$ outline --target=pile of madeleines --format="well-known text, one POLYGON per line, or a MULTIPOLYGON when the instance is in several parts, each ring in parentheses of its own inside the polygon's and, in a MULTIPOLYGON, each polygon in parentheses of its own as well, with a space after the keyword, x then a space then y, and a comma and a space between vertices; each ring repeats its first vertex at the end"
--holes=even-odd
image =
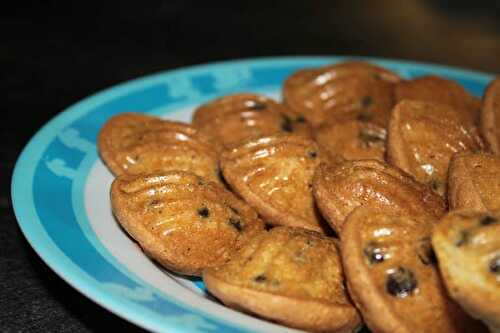
POLYGON ((116 177, 111 187, 112 210, 120 224, 150 258, 174 273, 202 277, 209 292, 227 306, 288 326, 314 332, 354 332, 365 326, 377 332, 500 332, 500 77, 491 82, 481 99, 474 97, 456 82, 435 75, 406 80, 385 68, 364 62, 351 61, 301 70, 286 79, 282 88, 283 103, 264 96, 246 93, 220 97, 196 108, 190 125, 136 113, 122 113, 108 120, 99 133, 98 147, 101 158, 116 177))

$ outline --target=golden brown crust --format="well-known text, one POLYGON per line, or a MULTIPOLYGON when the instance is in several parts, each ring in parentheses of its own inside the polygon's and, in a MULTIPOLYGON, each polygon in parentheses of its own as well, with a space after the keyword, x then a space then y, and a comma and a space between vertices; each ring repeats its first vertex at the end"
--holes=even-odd
POLYGON ((111 189, 111 200, 113 212, 124 229, 138 242, 146 254, 167 268, 175 272, 188 275, 200 275, 202 269, 222 264, 245 242, 263 229, 263 223, 257 216, 255 211, 220 185, 206 181, 192 173, 180 171, 171 171, 136 176, 124 175, 114 180, 111 189))
POLYGON ((294 327, 316 332, 351 332, 360 325, 360 316, 352 305, 343 287, 342 265, 334 240, 323 236, 315 232, 297 228, 277 227, 252 239, 225 265, 204 270, 203 278, 208 290, 227 305, 248 312, 294 327))
POLYGON ((389 70, 364 62, 350 61, 318 68, 301 70, 288 77, 283 86, 283 94, 284 102, 296 116, 302 116, 306 119, 315 127, 319 126, 330 115, 345 112, 362 112, 372 114, 373 119, 383 126, 387 123, 390 111, 394 103, 393 94, 393 85, 401 80, 398 76, 389 70))
POLYGON ((470 94, 460 85, 457 82, 434 75, 430 75, 399 82, 395 88, 396 103, 405 100, 416 100, 430 102, 436 102, 450 106, 457 112, 465 123, 472 125, 476 124, 479 117, 480 104, 480 100, 470 94))
POLYGON ((455 300, 467 311, 473 316, 482 320, 489 326, 492 332, 498 332, 500 328, 500 211, 485 213, 465 209, 452 211, 443 218, 433 232, 432 243, 438 257, 440 270, 450 296, 455 300))
POLYGON ((203 135, 190 125, 179 122, 163 120, 159 118, 135 113, 122 113, 108 120, 99 133, 98 142, 98 150, 103 160, 112 172, 117 176, 127 174, 134 175, 157 171, 180 170, 190 171, 211 180, 218 181, 218 154, 208 137, 203 135))
POLYGON ((310 128, 303 118, 298 120, 291 119, 287 114, 286 107, 270 98, 260 95, 243 93, 220 97, 202 105, 196 109, 193 118, 193 126, 199 129, 202 133, 212 137, 223 146, 229 147, 244 141, 283 132, 284 133, 292 133, 308 137, 312 136, 310 128))
POLYGON ((447 297, 445 288, 440 279, 438 270, 434 265, 430 241, 431 232, 435 221, 417 220, 401 215, 392 215, 365 207, 357 208, 348 218, 341 233, 341 251, 348 289, 353 300, 363 316, 365 322, 372 331, 383 333, 402 333, 425 332, 431 333, 454 332, 482 332, 480 324, 470 318, 452 301, 447 297))
POLYGON ((486 212, 500 209, 500 157, 494 155, 484 154, 458 154, 453 157, 450 164, 449 177, 449 185, 448 198, 450 209, 457 209, 466 208, 474 210, 486 212))
POLYGON ((376 159, 384 162, 385 157, 386 129, 373 122, 368 114, 360 113, 347 113, 330 117, 327 121, 316 130, 315 134, 315 138, 319 145, 332 156, 339 155, 344 159, 348 160, 367 159, 376 159))
POLYGON ((274 135, 247 142, 232 149, 226 150, 221 157, 221 166, 224 177, 234 191, 258 211, 261 216, 270 224, 301 227, 317 231, 323 230, 319 215, 315 209, 311 188, 312 178, 316 167, 321 161, 326 159, 314 141, 303 137, 291 135, 274 135))
POLYGON ((481 140, 477 135, 466 129, 454 109, 444 104, 439 103, 404 100, 396 105, 393 111, 389 125, 387 143, 387 161, 414 176, 419 181, 429 185, 442 196, 446 194, 448 170, 450 159, 457 152, 473 152, 481 150, 481 140))
POLYGON ((493 153, 500 154, 500 77, 497 77, 487 88, 483 98, 480 119, 480 127, 481 133, 493 153))
POLYGON ((356 208, 360 206, 367 206, 389 212, 397 212, 430 219, 437 219, 445 213, 445 205, 442 199, 431 191, 428 187, 415 181, 408 175, 398 169, 376 160, 359 160, 357 161, 348 161, 335 165, 322 164, 317 168, 313 181, 313 192, 319 208, 331 227, 338 232, 342 230, 346 217, 356 208))

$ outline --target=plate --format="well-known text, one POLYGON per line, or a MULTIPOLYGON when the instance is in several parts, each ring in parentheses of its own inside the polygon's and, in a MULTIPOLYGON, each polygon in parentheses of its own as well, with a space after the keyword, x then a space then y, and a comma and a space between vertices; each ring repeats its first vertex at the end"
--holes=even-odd
POLYGON ((55 272, 76 289, 110 311, 142 327, 153 331, 174 333, 189 332, 293 332, 297 331, 226 308, 208 296, 201 280, 183 278, 167 272, 150 261, 120 228, 111 214, 109 190, 113 177, 99 159, 96 150, 96 136, 102 125, 112 116, 127 111, 142 112, 176 120, 190 121, 192 110, 198 105, 218 96, 242 91, 260 93, 279 98, 281 85, 284 79, 296 70, 352 59, 366 60, 388 68, 407 78, 430 74, 435 74, 458 81, 474 95, 481 96, 485 87, 494 77, 481 73, 421 63, 358 57, 284 57, 232 61, 191 67, 157 74, 118 85, 83 100, 70 107, 46 124, 30 141, 17 161, 12 180, 12 200, 18 222, 26 238, 37 253, 55 272))

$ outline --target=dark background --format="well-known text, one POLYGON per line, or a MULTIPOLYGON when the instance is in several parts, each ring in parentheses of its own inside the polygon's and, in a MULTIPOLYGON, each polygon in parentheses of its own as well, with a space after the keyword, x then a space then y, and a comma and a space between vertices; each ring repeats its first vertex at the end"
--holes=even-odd
POLYGON ((16 158, 31 136, 53 116, 76 101, 108 86, 143 75, 188 65, 228 59, 296 54, 357 55, 407 59, 466 67, 492 73, 500 73, 500 2, 496 0, 459 1, 455 0, 396 0, 358 1, 354 0, 276 1, 172 1, 106 1, 102 3, 61 1, 19 1, 14 5, 0 4, 0 89, 3 97, 1 101, 0 162, 1 185, 0 210, 0 331, 83 332, 103 331, 108 324, 115 330, 134 332, 141 330, 99 307, 75 291, 47 268, 25 241, 16 223, 10 200, 10 179, 16 158))

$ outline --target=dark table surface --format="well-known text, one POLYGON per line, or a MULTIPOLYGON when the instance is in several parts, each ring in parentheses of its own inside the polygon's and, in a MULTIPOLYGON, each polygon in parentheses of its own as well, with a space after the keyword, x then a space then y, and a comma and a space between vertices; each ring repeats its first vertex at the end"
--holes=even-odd
POLYGON ((424 0, 334 1, 327 0, 287 2, 257 1, 241 3, 235 2, 175 1, 79 3, 52 1, 19 1, 15 7, 3 4, 0 13, 0 61, 1 67, 0 86, 3 96, 0 141, 2 186, 0 196, 0 332, 86 332, 101 331, 109 324, 117 331, 137 332, 142 330, 113 315, 74 290, 47 267, 26 242, 17 225, 10 199, 10 179, 15 162, 23 147, 38 129, 60 111, 82 98, 106 87, 135 77, 188 65, 228 59, 264 56, 303 54, 346 54, 408 59, 460 66, 500 74, 500 7, 497 1, 428 1, 424 0))

